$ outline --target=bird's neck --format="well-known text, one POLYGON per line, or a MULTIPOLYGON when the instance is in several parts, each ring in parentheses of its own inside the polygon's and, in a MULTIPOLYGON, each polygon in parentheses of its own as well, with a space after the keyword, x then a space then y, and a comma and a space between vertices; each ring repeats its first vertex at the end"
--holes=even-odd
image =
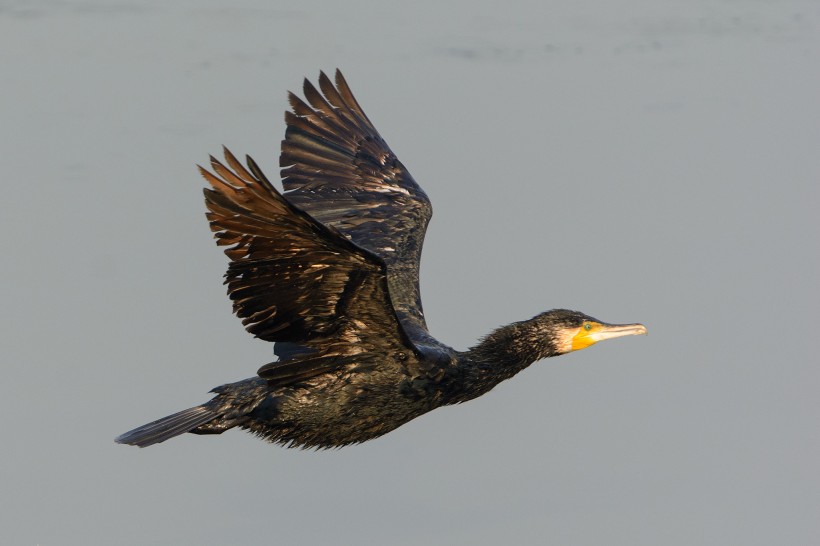
POLYGON ((476 397, 487 392, 500 382, 513 376, 536 361, 559 354, 555 349, 551 340, 535 328, 531 321, 523 321, 500 327, 486 336, 477 345, 460 354, 463 363, 461 380, 463 389, 457 389, 464 394, 456 396, 452 403, 462 402, 476 397))

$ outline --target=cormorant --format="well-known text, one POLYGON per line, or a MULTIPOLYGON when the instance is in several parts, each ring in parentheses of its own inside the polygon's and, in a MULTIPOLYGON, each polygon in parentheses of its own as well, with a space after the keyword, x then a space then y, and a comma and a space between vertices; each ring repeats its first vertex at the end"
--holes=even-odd
POLYGON ((231 261, 225 278, 234 311, 250 333, 273 344, 278 360, 262 366, 254 377, 212 389, 216 396, 208 402, 142 426, 117 437, 116 442, 146 447, 184 433, 217 434, 238 427, 285 446, 332 448, 374 439, 437 407, 468 401, 481 395, 538 360, 585 348, 604 339, 647 333, 643 324, 610 325, 574 310, 556 309, 496 329, 467 351, 457 351, 429 335, 419 295, 419 263, 425 231, 432 213, 430 200, 386 144, 355 99, 338 69, 334 83, 321 72, 318 91, 306 78, 304 85, 305 102, 290 92, 291 111, 285 113, 287 128, 280 155, 284 192, 277 191, 249 156, 246 168, 225 148, 225 164, 210 157, 211 171, 198 167, 211 187, 204 190, 211 230, 231 261))

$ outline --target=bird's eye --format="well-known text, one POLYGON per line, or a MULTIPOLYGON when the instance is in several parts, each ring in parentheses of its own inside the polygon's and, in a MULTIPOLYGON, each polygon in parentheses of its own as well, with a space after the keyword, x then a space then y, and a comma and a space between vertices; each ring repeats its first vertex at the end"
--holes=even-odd
POLYGON ((583 325, 584 330, 589 331, 592 329, 592 324, 588 322, 585 322, 583 325))

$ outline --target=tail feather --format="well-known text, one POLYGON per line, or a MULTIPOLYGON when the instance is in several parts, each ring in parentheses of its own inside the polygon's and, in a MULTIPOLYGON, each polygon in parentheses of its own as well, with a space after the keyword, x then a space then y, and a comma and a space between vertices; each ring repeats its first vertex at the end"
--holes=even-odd
POLYGON ((117 437, 114 442, 144 447, 162 442, 171 438, 190 431, 209 422, 218 417, 217 413, 205 406, 195 406, 136 428, 117 437))

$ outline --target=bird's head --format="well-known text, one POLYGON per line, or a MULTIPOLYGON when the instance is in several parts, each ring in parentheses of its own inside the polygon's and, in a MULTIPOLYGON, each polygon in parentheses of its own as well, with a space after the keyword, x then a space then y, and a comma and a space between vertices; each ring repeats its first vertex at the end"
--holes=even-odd
POLYGON ((480 362, 498 362, 504 364, 508 374, 504 377, 509 377, 534 362, 548 357, 552 357, 583 349, 603 340, 630 335, 647 334, 647 329, 641 324, 609 324, 579 312, 565 309, 554 309, 540 314, 528 320, 513 323, 499 328, 483 338, 480 343, 468 351, 469 357, 480 362))
POLYGON ((464 353, 466 360, 484 364, 475 368, 478 372, 472 379, 474 387, 484 392, 499 382, 512 376, 531 364, 545 358, 557 356, 588 347, 602 340, 631 335, 647 334, 647 329, 641 324, 609 324, 579 312, 563 309, 554 309, 540 314, 528 320, 512 323, 497 329, 486 336, 476 345, 464 353))
POLYGON ((556 354, 563 354, 586 348, 600 341, 630 335, 644 335, 648 333, 645 326, 637 323, 631 324, 610 324, 591 317, 580 312, 563 309, 555 309, 541 314, 536 318, 542 325, 551 343, 556 354))

